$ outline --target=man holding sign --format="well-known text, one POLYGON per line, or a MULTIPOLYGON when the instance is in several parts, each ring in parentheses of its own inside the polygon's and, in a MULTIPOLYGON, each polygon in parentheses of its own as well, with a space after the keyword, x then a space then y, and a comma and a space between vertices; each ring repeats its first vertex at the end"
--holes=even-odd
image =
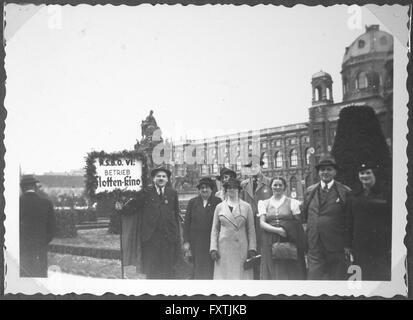
POLYGON ((153 185, 139 192, 136 199, 128 202, 122 211, 125 213, 133 213, 141 216, 140 225, 137 230, 142 249, 141 253, 143 273, 146 274, 147 279, 171 279, 175 277, 175 267, 179 257, 181 246, 178 194, 175 190, 166 185, 172 175, 168 169, 162 167, 151 170, 151 176, 153 181, 153 185))

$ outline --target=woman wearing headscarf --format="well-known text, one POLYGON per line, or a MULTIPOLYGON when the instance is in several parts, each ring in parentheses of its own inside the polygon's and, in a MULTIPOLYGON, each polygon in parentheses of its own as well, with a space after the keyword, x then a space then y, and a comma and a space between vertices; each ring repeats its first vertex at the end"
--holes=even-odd
POLYGON ((378 175, 379 167, 373 163, 362 163, 358 168, 358 173, 359 185, 353 189, 350 199, 347 217, 347 244, 351 249, 354 259, 354 264, 360 266, 361 270, 361 280, 380 281, 391 281, 391 230, 392 226, 391 199, 390 195, 382 180, 381 182, 378 175))
POLYGON ((286 180, 282 177, 274 177, 270 183, 271 188, 273 192, 273 196, 266 200, 260 200, 258 203, 258 214, 262 231, 261 257, 261 279, 268 280, 304 280, 306 271, 304 256, 307 249, 306 237, 301 223, 300 214, 300 202, 284 195, 287 185, 286 180), (272 248, 273 244, 278 242, 283 243, 290 243, 296 248, 297 256, 293 259, 281 259, 273 256, 272 248))
POLYGON ((211 230, 214 213, 216 206, 222 201, 218 198, 211 194, 212 193, 214 182, 211 178, 202 178, 197 185, 199 192, 198 196, 189 200, 185 216, 184 227, 184 251, 186 256, 191 256, 194 267, 193 279, 212 279, 213 275, 213 267, 214 263, 209 253, 211 230))
POLYGON ((239 193, 241 189, 240 181, 231 177, 223 186, 227 196, 225 200, 216 206, 211 233, 211 240, 210 251, 211 257, 215 262, 213 278, 221 280, 232 279, 236 280, 253 279, 253 269, 245 270, 244 264, 247 259, 256 256, 256 238, 254 224, 254 219, 251 207, 249 204, 239 198, 239 193))

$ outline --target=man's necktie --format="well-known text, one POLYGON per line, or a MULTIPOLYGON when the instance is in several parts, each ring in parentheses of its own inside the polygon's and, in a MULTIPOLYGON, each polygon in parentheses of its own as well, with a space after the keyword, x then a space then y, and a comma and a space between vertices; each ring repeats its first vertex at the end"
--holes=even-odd
POLYGON ((162 188, 159 188, 159 196, 162 200, 163 194, 162 188))
POLYGON ((253 177, 253 192, 255 192, 257 187, 257 178, 255 177, 253 177))

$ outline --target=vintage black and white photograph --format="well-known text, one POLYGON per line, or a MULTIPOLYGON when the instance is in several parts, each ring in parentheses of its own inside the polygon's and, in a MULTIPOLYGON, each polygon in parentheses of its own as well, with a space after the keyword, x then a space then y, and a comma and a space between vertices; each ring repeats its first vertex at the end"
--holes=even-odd
POLYGON ((6 293, 104 293, 184 295, 203 294, 256 295, 260 294, 374 296, 407 295, 404 236, 406 224, 407 100, 408 6, 307 6, 161 5, 115 6, 6 4, 5 13, 6 126, 5 131, 5 227, 6 293))

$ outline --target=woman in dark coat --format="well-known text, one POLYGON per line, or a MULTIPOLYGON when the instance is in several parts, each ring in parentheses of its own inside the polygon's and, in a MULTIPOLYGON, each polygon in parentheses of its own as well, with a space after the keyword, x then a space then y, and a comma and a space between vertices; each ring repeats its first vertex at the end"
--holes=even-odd
POLYGON ((213 218, 215 207, 222 201, 213 195, 212 193, 214 182, 211 178, 202 178, 197 186, 199 190, 199 196, 191 199, 188 204, 185 217, 184 228, 184 251, 186 256, 192 256, 192 260, 194 265, 194 279, 212 279, 213 275, 213 269, 214 263, 210 256, 209 250, 210 248, 210 237, 213 218))
POLYGON ((347 238, 348 246, 352 249, 352 253, 354 258, 354 264, 360 266, 361 270, 361 279, 365 281, 391 281, 391 230, 392 226, 391 203, 390 198, 381 182, 376 180, 377 174, 377 167, 373 164, 364 163, 358 169, 358 174, 360 185, 352 191, 352 197, 350 197, 349 208, 347 223, 347 238))
POLYGON ((274 177, 271 181, 270 185, 273 192, 273 196, 266 200, 262 200, 258 202, 258 214, 262 231, 261 246, 261 259, 260 278, 264 280, 304 280, 306 277, 306 270, 304 256, 307 249, 307 244, 305 234, 301 223, 299 202, 284 195, 287 185, 286 180, 281 177, 274 177), (281 260, 272 258, 272 244, 279 241, 293 243, 297 248, 297 259, 281 260))

